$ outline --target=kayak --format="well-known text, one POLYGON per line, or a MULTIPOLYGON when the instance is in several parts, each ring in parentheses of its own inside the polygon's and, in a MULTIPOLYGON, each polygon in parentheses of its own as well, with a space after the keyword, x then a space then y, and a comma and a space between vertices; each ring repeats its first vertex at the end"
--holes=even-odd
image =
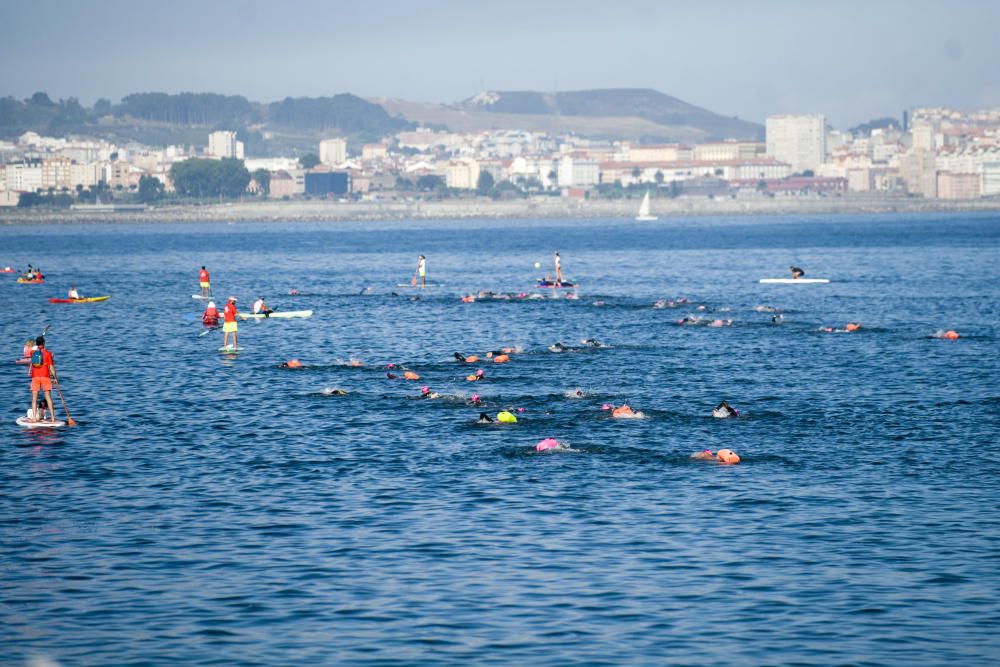
POLYGON ((17 271, 14 269, 0 269, 0 274, 9 274, 14 273, 17 271))
POLYGON ((302 311, 285 311, 273 312, 267 316, 263 314, 251 314, 245 315, 242 317, 249 319, 264 319, 287 318, 304 318, 311 317, 313 313, 312 309, 302 311))
POLYGON ((100 302, 108 300, 111 296, 100 296, 98 297, 89 297, 76 299, 66 298, 50 298, 47 300, 51 303, 85 303, 100 302))
POLYGON ((25 415, 16 419, 16 423, 22 427, 33 428, 53 428, 65 426, 66 422, 58 420, 52 421, 48 420, 38 421, 31 421, 25 415))
POLYGON ((556 289, 561 288, 571 288, 576 287, 575 283, 564 281, 560 282, 556 281, 557 282, 542 280, 537 280, 536 287, 541 288, 552 288, 556 289))
POLYGON ((21 284, 40 284, 44 283, 44 279, 38 279, 28 280, 22 277, 21 277, 16 281, 21 284))
POLYGON ((767 279, 760 279, 759 284, 825 284, 830 282, 829 279, 811 278, 800 278, 796 279, 790 278, 771 278, 767 279))

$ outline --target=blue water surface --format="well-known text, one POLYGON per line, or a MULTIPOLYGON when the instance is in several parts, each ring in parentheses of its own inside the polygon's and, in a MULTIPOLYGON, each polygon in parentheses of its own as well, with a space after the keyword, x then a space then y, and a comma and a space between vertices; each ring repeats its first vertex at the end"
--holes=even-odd
POLYGON ((26 367, 7 363, 0 385, 0 664, 20 665, 40 655, 67 665, 470 665, 996 665, 1000 659, 1000 516, 997 500, 1000 430, 1000 215, 703 218, 641 223, 614 221, 536 221, 0 226, 0 264, 42 265, 45 285, 17 285, 13 275, 0 276, 0 343, 13 363, 25 339, 51 324, 48 339, 75 428, 31 431, 13 424, 31 402, 26 367), (313 309, 312 318, 241 322, 239 355, 220 355, 221 330, 202 336, 196 272, 208 265, 216 297, 235 295, 243 311, 261 294, 280 311, 313 309), (551 252, 560 251, 566 276, 579 281, 578 300, 531 286, 551 269, 551 252), (830 285, 759 285, 758 278, 786 276, 792 263, 830 285), (477 354, 519 346, 508 364, 461 364, 452 353, 477 354), (732 448, 743 458, 736 467, 691 460, 693 451, 732 448), (107 303, 48 304, 74 284, 86 295, 111 294, 107 303), (544 293, 545 299, 458 299, 477 290, 544 293), (406 290, 419 254, 427 255, 431 290, 406 290), (517 425, 477 425, 476 417, 522 407, 517 425), (601 406, 627 401, 646 418, 614 421, 601 406), (712 407, 725 398, 744 412, 740 419, 712 419, 712 407), (677 326, 685 315, 734 321, 731 327, 677 326), (419 382, 386 378, 389 362, 419 372, 419 382), (570 450, 536 454, 534 443, 551 435, 570 450), (856 333, 823 332, 850 321, 863 324, 856 333), (652 308, 655 300, 689 298, 676 308, 652 308), (962 334, 956 342, 933 336, 949 328, 962 334), (780 325, 758 305, 782 310, 780 325), (344 388, 348 396, 323 395, 324 387, 344 388), (443 396, 420 400, 421 385, 443 396), (549 352, 557 340, 576 350, 549 352), (482 367, 484 381, 464 379, 482 367), (296 357, 304 369, 280 367, 296 357))

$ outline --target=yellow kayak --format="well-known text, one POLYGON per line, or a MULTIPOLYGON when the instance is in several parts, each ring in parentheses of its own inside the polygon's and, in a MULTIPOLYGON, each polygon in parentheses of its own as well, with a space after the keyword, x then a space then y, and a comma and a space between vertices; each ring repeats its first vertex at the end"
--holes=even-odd
POLYGON ((110 295, 106 296, 90 297, 76 299, 64 298, 49 298, 49 303, 88 303, 105 301, 109 299, 110 295))

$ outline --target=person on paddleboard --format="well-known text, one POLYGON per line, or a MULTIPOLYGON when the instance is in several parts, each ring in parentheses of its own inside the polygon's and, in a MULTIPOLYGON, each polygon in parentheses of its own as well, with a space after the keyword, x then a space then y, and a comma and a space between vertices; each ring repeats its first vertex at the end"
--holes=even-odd
POLYGON ((209 297, 211 289, 210 286, 210 275, 205 266, 202 266, 199 273, 199 281, 202 297, 209 297))
POLYGON ((794 279, 798 279, 804 277, 804 272, 801 268, 794 266, 790 266, 791 277, 794 279))
POLYGON ((233 338, 232 349, 238 348, 237 331, 238 331, 237 318, 239 314, 235 305, 237 300, 235 296, 230 296, 224 309, 224 322, 223 326, 224 338, 224 342, 223 347, 228 347, 228 341, 231 333, 233 338))
POLYGON ((44 405, 41 414, 38 409, 38 391, 44 391, 44 397, 48 407, 50 417, 54 422, 54 413, 51 395, 52 382, 56 377, 53 355, 45 347, 45 340, 43 336, 38 336, 35 340, 36 349, 32 353, 29 368, 29 373, 31 380, 32 404, 32 415, 30 421, 43 421, 44 405))
POLYGON ((263 314, 266 318, 274 311, 266 305, 263 296, 260 296, 257 301, 254 302, 253 307, 253 314, 263 314))
POLYGON ((73 285, 68 293, 68 298, 77 300, 83 298, 79 294, 75 285, 73 285))
POLYGON ((555 252, 553 257, 554 261, 555 275, 555 284, 558 285, 563 282, 563 277, 561 269, 561 260, 559 252, 555 252))
POLYGON ((220 317, 220 315, 213 301, 210 301, 207 306, 203 314, 203 325, 212 327, 218 326, 220 317))
POLYGON ((421 288, 426 287, 426 259, 424 255, 420 255, 418 259, 417 272, 420 280, 421 288))

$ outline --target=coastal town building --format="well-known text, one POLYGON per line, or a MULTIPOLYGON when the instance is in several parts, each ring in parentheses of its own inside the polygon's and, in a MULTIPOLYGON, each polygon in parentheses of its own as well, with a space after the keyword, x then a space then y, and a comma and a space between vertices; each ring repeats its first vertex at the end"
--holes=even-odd
POLYGON ((824 115, 813 115, 785 115, 769 116, 766 120, 766 152, 767 156, 790 165, 794 172, 815 171, 826 159, 826 124, 824 115))
POLYGON ((243 159, 244 155, 244 146, 243 142, 237 140, 237 133, 229 131, 217 131, 209 134, 208 147, 206 154, 211 157, 222 158, 230 158, 243 159))
POLYGON ((319 144, 319 159, 322 164, 333 167, 341 165, 347 160, 347 143, 345 139, 341 138, 331 138, 321 140, 319 144))

